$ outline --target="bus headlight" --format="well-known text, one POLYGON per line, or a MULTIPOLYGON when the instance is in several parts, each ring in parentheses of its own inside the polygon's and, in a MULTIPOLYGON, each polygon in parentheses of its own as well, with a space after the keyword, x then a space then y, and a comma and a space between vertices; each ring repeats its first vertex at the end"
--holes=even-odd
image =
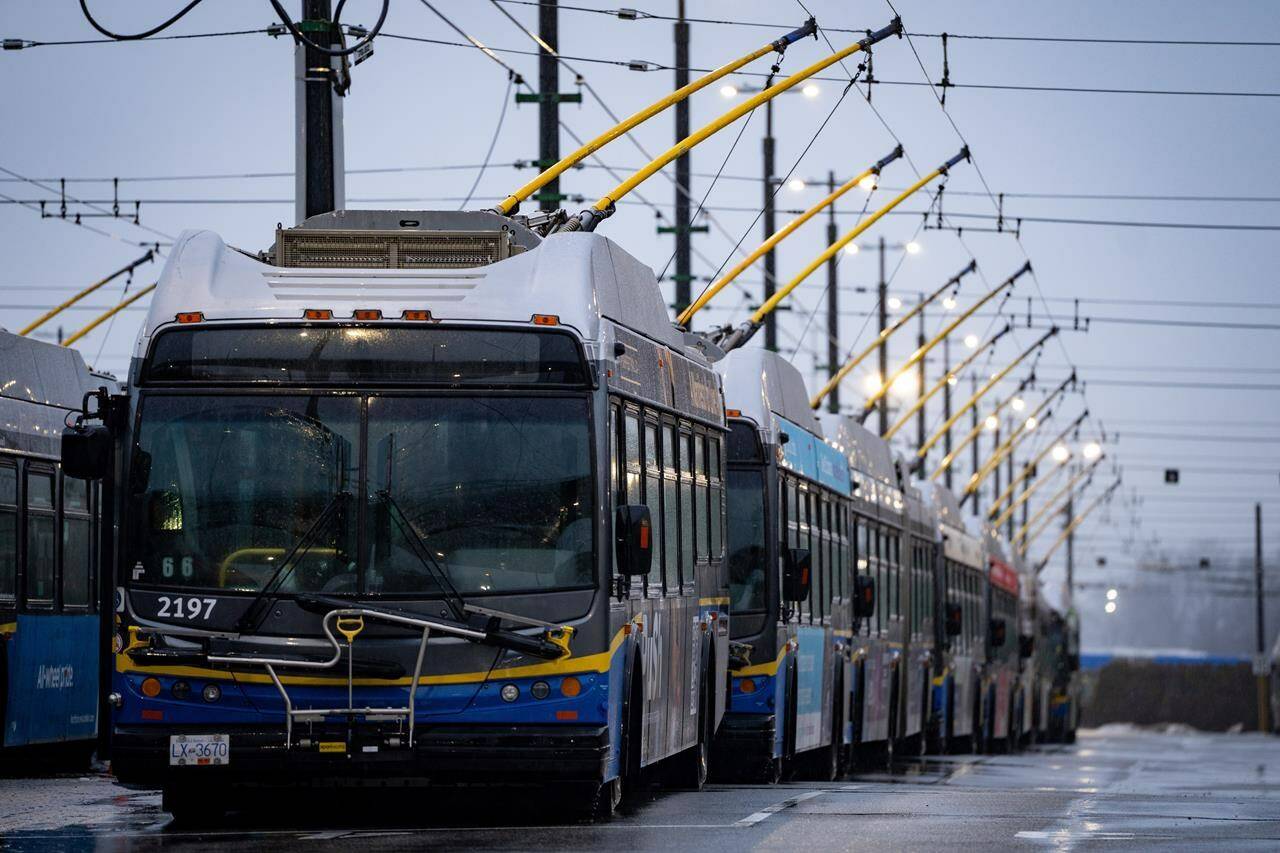
POLYGON ((530 692, 533 698, 540 700, 545 698, 549 695, 550 689, 549 684, 544 681, 535 681, 530 688, 530 692))
POLYGON ((206 702, 211 703, 219 701, 221 697, 221 690, 219 686, 215 684, 206 684, 202 691, 202 697, 206 702))
POLYGON ((175 681, 171 687, 171 695, 177 699, 185 699, 189 697, 191 692, 191 687, 189 683, 184 681, 175 681))
POLYGON ((519 688, 514 684, 505 684, 500 691, 500 695, 504 702, 515 702, 519 695, 519 688))

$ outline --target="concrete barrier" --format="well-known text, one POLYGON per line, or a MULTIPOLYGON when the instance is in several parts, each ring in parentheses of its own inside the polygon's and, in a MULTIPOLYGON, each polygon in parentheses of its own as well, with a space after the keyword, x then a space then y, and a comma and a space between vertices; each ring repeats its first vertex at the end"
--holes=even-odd
POLYGON ((1132 723, 1146 725, 1166 723, 1182 723, 1198 729, 1224 731, 1242 723, 1245 731, 1257 728, 1256 686, 1249 663, 1235 662, 1167 662, 1137 659, 1113 658, 1097 668, 1082 671, 1081 724, 1089 728, 1109 723, 1132 723))

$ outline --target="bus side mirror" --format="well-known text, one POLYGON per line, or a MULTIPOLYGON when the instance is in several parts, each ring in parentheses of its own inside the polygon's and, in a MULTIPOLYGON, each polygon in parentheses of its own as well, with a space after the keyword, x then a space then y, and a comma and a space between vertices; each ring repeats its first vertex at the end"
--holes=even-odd
POLYGON ((109 429, 102 425, 64 428, 61 439, 61 461, 64 474, 77 479, 96 480, 103 478, 109 471, 111 462, 112 440, 109 429))
POLYGON ((963 626, 962 606, 958 604, 948 604, 946 607, 945 632, 948 637, 955 637, 961 634, 963 626))
POLYGON ((784 601, 792 603, 806 600, 809 596, 810 586, 811 553, 808 549, 796 548, 783 548, 783 575, 782 596, 784 601))
POLYGON ((990 620, 990 637, 992 648, 1000 648, 1004 646, 1006 639, 1006 621, 1002 618, 994 618, 990 620))
POLYGON ((1028 659, 1032 657, 1035 647, 1035 639, 1034 635, 1020 635, 1019 640, 1019 647, 1020 657, 1024 659, 1028 659))
POLYGON ((860 619, 869 619, 875 615, 875 578, 868 575, 856 575, 854 580, 855 588, 855 616, 860 619))
POLYGON ((651 517, 649 508, 644 505, 625 505, 617 508, 615 515, 615 550, 617 573, 622 576, 631 577, 646 577, 650 572, 652 560, 652 542, 651 517))

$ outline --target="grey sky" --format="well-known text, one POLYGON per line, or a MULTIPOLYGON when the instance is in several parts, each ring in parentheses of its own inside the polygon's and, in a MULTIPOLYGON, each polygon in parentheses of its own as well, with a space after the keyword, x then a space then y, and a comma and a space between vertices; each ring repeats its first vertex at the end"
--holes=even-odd
MULTIPOLYGON (((1249 499, 1275 500, 1280 479, 1275 331, 1124 325, 1102 317, 1280 323, 1279 309, 1083 303, 1080 312, 1097 318, 1088 334, 1068 332, 1046 349, 1038 374, 1048 385, 1067 375, 1068 358, 1081 366, 1090 409, 1121 441, 1107 452, 1125 466, 1125 492, 1147 496, 1139 538, 1157 537, 1173 558, 1221 547, 1243 555, 1252 548, 1249 499), (1251 391, 1102 384, 1114 382, 1243 382, 1272 388, 1251 391), (1126 433, 1234 436, 1226 441, 1170 440, 1126 433), (1184 467, 1180 486, 1163 486, 1159 468, 1184 467)), ((246 35, 218 39, 37 48, 0 55, 0 165, 31 177, 192 175, 293 170, 293 59, 288 40, 246 35)), ((1280 99, 1082 94, 953 89, 946 102, 994 192, 1280 195, 1280 99)), ((1061 322, 1072 314, 1071 298, 1280 304, 1272 290, 1280 249, 1274 232, 1197 231, 1026 224, 1021 241, 1039 275, 1021 282, 1008 308, 1022 318, 1030 295, 1038 326, 1045 321, 1045 302, 1061 322)), ((478 163, 489 143, 507 84, 505 71, 476 50, 381 39, 371 60, 355 69, 345 124, 348 169, 478 163)), ((1115 46, 952 40, 949 51, 952 82, 1280 92, 1280 48, 1115 46)), ((966 3, 899 1, 909 32, 1280 41, 1280 19, 1272 2, 966 3)), ((140 250, 11 205, 0 206, 0 243, 8 262, 0 275, 0 325, 16 329, 52 301, 135 257, 140 250)), ((292 220, 292 178, 121 182, 121 201, 143 198, 142 223, 168 233, 208 227, 244 248, 267 247, 276 223, 292 220), (162 199, 281 199, 269 204, 161 204, 162 199)), ((892 286, 904 296, 937 286, 974 255, 993 284, 1023 263, 1022 249, 1007 235, 920 232, 918 217, 892 216, 863 239, 918 240, 924 251, 904 260, 892 286)), ((1280 203, 1016 200, 1006 202, 1006 215, 1280 225, 1280 203)), ((672 62, 671 24, 564 10, 560 49, 568 56, 672 62)), ((894 142, 863 100, 851 93, 795 172, 805 178, 852 174, 886 153, 894 142)), ((928 88, 876 86, 873 102, 923 172, 955 153, 960 143, 928 88)), ((448 207, 472 185, 474 170, 347 176, 348 206, 448 207), (387 205, 355 200, 390 197, 424 200, 387 205)), ((489 203, 532 175, 509 164, 536 157, 536 108, 512 106, 474 205, 489 203)), ((96 37, 71 1, 0 6, 0 37, 46 40, 96 37)), ((776 109, 780 172, 792 164, 839 96, 840 83, 823 81, 819 97, 783 96, 776 109)), ((640 73, 611 65, 574 62, 614 111, 626 115, 672 87, 671 71, 640 73)), ((659 271, 671 256, 672 240, 656 234, 652 209, 628 204, 602 230, 659 271)), ((532 43, 488 2, 440 0, 439 7, 470 34, 495 47, 529 49, 532 43)), ((694 24, 692 64, 710 68, 776 36, 771 28, 694 24)), ((171 33, 264 27, 273 15, 263 0, 223 0, 202 4, 171 33)), ((1091 565, 1094 550, 1113 555, 1109 572, 1130 565, 1144 550, 1121 551, 1132 513, 1117 505, 1085 526, 1077 553, 1091 565)), ((806 16, 796 2, 691 0, 689 15, 798 26, 806 16)), ((80 348, 101 368, 123 372, 141 313, 134 311, 84 340, 80 348)), ((892 16, 885 2, 812 2, 808 6, 829 27, 880 27, 892 16)), ((842 304, 852 313, 872 310, 875 258, 863 252, 841 263, 842 304)), ((122 3, 92 3, 107 24, 123 31, 156 23, 177 7, 175 0, 122 3)), ((421 3, 397 0, 386 33, 458 39, 421 3)), ((992 213, 974 169, 961 164, 947 185, 946 211, 992 213)), ((884 80, 919 82, 923 77, 907 42, 893 40, 876 50, 875 73, 884 80)), ((758 177, 763 115, 753 117, 724 169, 726 175, 758 177)), ((820 301, 826 278, 820 273, 800 288, 780 339, 789 349, 820 301)), ((815 223, 779 250, 779 274, 786 279, 823 247, 823 228, 815 223)), ((722 178, 708 200, 712 207, 759 207, 760 183, 722 178)), ((733 247, 715 228, 696 239, 695 275, 711 275, 733 247)), ((694 172, 715 173, 738 135, 735 125, 695 151, 694 172)), ((589 93, 582 105, 563 108, 565 123, 585 138, 608 125, 589 93)), ((564 189, 593 199, 614 185, 606 171, 591 167, 570 174, 564 189)), ((637 130, 636 137, 654 155, 671 142, 672 118, 664 115, 637 130)), ((826 320, 818 314, 794 359, 811 376, 826 320)), ((714 87, 692 101, 695 128, 729 106, 714 87)), ((826 54, 826 44, 809 40, 791 48, 782 69, 790 72, 826 54)), ((620 171, 645 159, 631 142, 620 139, 600 155, 620 171)), ((726 291, 708 320, 740 321, 748 298, 726 291)), ((933 81, 941 77, 941 47, 936 38, 913 40, 933 81)), ((843 320, 842 345, 868 340, 872 325, 852 314, 843 320)), ((672 185, 656 176, 640 192, 669 214, 672 185)), ((142 229, 98 218, 86 221, 135 242, 155 239, 142 229)), ((750 226, 752 213, 715 211, 716 222, 736 236, 750 226)), ((804 207, 819 197, 814 188, 779 193, 782 207, 804 207)), ((55 198, 34 186, 6 182, 0 192, 21 199, 55 198)), ((81 198, 111 198, 110 183, 74 184, 69 191, 81 198)), ((371 25, 377 3, 358 0, 343 18, 371 25)), ((903 161, 886 170, 885 185, 901 188, 914 176, 903 161)), ((505 55, 503 59, 536 83, 534 57, 505 55)), ((842 227, 851 227, 864 197, 855 192, 843 206, 842 227)), ((1056 431, 1080 410, 1077 398, 1043 429, 1056 431)), ((644 0, 644 10, 672 15, 673 0, 644 0)), ((507 4, 508 11, 534 28, 533 8, 507 4)), ((114 285, 90 305, 113 305, 121 291, 114 285)), ((960 304, 977 295, 982 281, 970 276, 960 304)), ((63 321, 68 332, 93 315, 80 311, 63 321)), ((153 281, 155 266, 142 269, 133 287, 153 281)), ((711 181, 695 177, 693 191, 700 199, 711 181)), ((1039 333, 1022 328, 1015 333, 1024 346, 1039 333)), ((756 291, 759 272, 743 276, 756 291)), ((832 34, 837 47, 855 36, 832 34)), ((922 209, 923 194, 903 208, 922 209)), ((758 225, 743 245, 760 241, 758 225)))

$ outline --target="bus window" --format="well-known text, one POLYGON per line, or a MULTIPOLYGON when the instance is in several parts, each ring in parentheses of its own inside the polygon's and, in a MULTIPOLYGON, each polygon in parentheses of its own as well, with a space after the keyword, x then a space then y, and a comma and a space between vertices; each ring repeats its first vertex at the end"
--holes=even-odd
POLYGON ((694 533, 693 476, 691 468, 691 452, 692 436, 682 429, 679 436, 680 515, 682 580, 685 584, 694 581, 694 533))
POLYGON ((608 432, 610 465, 610 497, 616 503, 624 503, 619 493, 620 487, 617 424, 618 416, 618 405, 611 405, 609 415, 609 428, 608 432))
POLYGON ((888 600, 886 562, 887 564, 887 556, 885 544, 885 536, 883 530, 877 526, 874 532, 874 552, 876 560, 876 613, 877 631, 882 630, 887 624, 887 618, 888 614, 884 612, 888 600))
POLYGON ((640 483, 641 472, 640 465, 641 452, 638 414, 628 410, 625 416, 625 465, 626 499, 627 504, 638 504, 642 502, 640 483))
POLYGON ((699 559, 708 559, 711 552, 709 545, 709 528, 708 479, 706 445, 706 435, 694 435, 694 454, 696 525, 696 552, 699 559))
POLYGON ((86 481, 63 477, 63 507, 64 511, 62 553, 62 601, 64 607, 88 607, 91 602, 90 521, 88 513, 88 485, 86 481))
POLYGON ((765 611, 766 606, 766 579, 767 529, 765 525, 764 486, 763 472, 758 469, 731 469, 727 472, 727 489, 731 497, 727 505, 728 560, 732 613, 765 611))
POLYGON ((26 568, 26 596, 29 602, 52 604, 54 597, 55 565, 55 544, 54 477, 52 472, 29 470, 26 477, 27 491, 26 568))
POLYGON ((660 460, 658 454, 658 426, 656 420, 646 419, 644 423, 644 466, 645 472, 644 483, 645 503, 650 510, 652 540, 651 552, 656 558, 652 560, 651 573, 645 587, 651 590, 665 589, 670 592, 678 588, 678 584, 665 582, 669 571, 661 566, 662 540, 661 473, 660 460))
POLYGON ((677 498, 678 474, 675 464, 676 450, 675 432, 673 424, 665 421, 662 425, 663 437, 662 445, 663 495, 663 519, 665 548, 664 561, 664 576, 669 589, 678 588, 680 584, 679 543, 679 506, 677 498))
POLYGON ((723 487, 721 473, 721 443, 719 437, 713 436, 709 440, 709 493, 710 515, 710 551, 712 558, 723 558, 724 544, 722 519, 724 511, 723 487))
POLYGON ((0 600, 12 600, 16 593, 17 557, 17 472, 15 463, 7 460, 0 460, 0 600))
POLYGON ((820 494, 813 494, 812 499, 812 520, 811 529, 814 554, 814 595, 816 620, 819 621, 828 614, 827 602, 831 592, 830 588, 829 567, 826 551, 826 540, 824 524, 825 518, 825 502, 820 494))

